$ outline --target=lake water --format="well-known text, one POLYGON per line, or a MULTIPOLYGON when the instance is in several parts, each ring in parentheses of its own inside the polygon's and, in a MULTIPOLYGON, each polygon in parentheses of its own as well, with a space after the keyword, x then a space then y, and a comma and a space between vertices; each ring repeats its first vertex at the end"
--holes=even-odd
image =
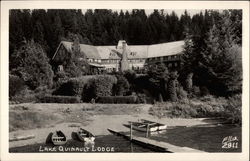
MULTIPOLYGON (((178 127, 166 130, 161 133, 150 134, 149 138, 161 141, 165 141, 171 144, 183 147, 188 147, 208 152, 241 152, 241 127, 230 126, 228 125, 226 126, 214 126, 192 127, 178 127), (229 148, 222 148, 222 142, 225 137, 230 138, 237 138, 238 140, 232 142, 237 142, 237 148, 236 146, 229 148)), ((121 137, 112 135, 108 135, 104 136, 97 136, 96 138, 95 145, 91 144, 85 145, 81 142, 74 140, 70 140, 64 145, 60 147, 41 143, 41 144, 28 145, 26 146, 11 148, 8 150, 11 152, 79 152, 141 152, 156 152, 151 150, 132 143, 129 141, 121 137)), ((135 132, 134 130, 134 135, 145 136, 145 133, 135 132)))

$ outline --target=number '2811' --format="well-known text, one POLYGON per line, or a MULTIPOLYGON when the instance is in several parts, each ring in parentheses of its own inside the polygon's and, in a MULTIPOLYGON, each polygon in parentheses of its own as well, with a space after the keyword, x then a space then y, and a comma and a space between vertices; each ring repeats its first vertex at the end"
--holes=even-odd
POLYGON ((231 148, 238 148, 238 142, 225 142, 224 144, 223 142, 222 148, 230 149, 231 148))

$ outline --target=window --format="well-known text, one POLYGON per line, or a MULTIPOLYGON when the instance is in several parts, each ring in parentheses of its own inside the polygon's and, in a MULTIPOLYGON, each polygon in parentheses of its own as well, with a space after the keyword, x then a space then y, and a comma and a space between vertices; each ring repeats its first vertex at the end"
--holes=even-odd
POLYGON ((170 63, 169 62, 168 67, 172 67, 172 63, 170 63))
POLYGON ((58 71, 63 71, 63 65, 59 65, 58 67, 58 71))
POLYGON ((131 52, 130 55, 135 56, 136 54, 136 52, 131 52))

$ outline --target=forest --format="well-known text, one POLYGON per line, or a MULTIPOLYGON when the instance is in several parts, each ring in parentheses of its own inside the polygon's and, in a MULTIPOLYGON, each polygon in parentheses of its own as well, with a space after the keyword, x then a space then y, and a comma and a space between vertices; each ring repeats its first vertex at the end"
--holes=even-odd
MULTIPOLYGON (((57 47, 61 40, 72 40, 75 34, 78 36, 80 43, 96 45, 117 45, 118 40, 126 40, 129 45, 145 45, 169 42, 174 41, 183 40, 188 29, 193 29, 197 35, 202 34, 209 28, 212 23, 212 17, 218 16, 218 11, 212 11, 206 10, 196 14, 191 17, 186 10, 179 18, 174 11, 169 14, 164 12, 164 10, 155 10, 147 16, 144 9, 135 9, 130 12, 121 10, 119 13, 111 10, 88 10, 84 13, 80 10, 40 10, 10 10, 10 24, 9 28, 10 46, 10 54, 21 46, 24 41, 28 41, 32 39, 43 47, 47 54, 48 58, 52 57, 57 47)), ((233 10, 233 14, 241 16, 238 10, 233 10)))

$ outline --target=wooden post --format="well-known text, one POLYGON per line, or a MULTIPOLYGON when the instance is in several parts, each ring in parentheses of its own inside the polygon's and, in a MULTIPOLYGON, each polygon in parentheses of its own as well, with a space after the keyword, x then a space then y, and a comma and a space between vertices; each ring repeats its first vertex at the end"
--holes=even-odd
POLYGON ((130 140, 132 140, 132 121, 130 124, 130 140))
POLYGON ((149 124, 147 124, 146 137, 148 137, 149 133, 148 135, 149 131, 149 124))

